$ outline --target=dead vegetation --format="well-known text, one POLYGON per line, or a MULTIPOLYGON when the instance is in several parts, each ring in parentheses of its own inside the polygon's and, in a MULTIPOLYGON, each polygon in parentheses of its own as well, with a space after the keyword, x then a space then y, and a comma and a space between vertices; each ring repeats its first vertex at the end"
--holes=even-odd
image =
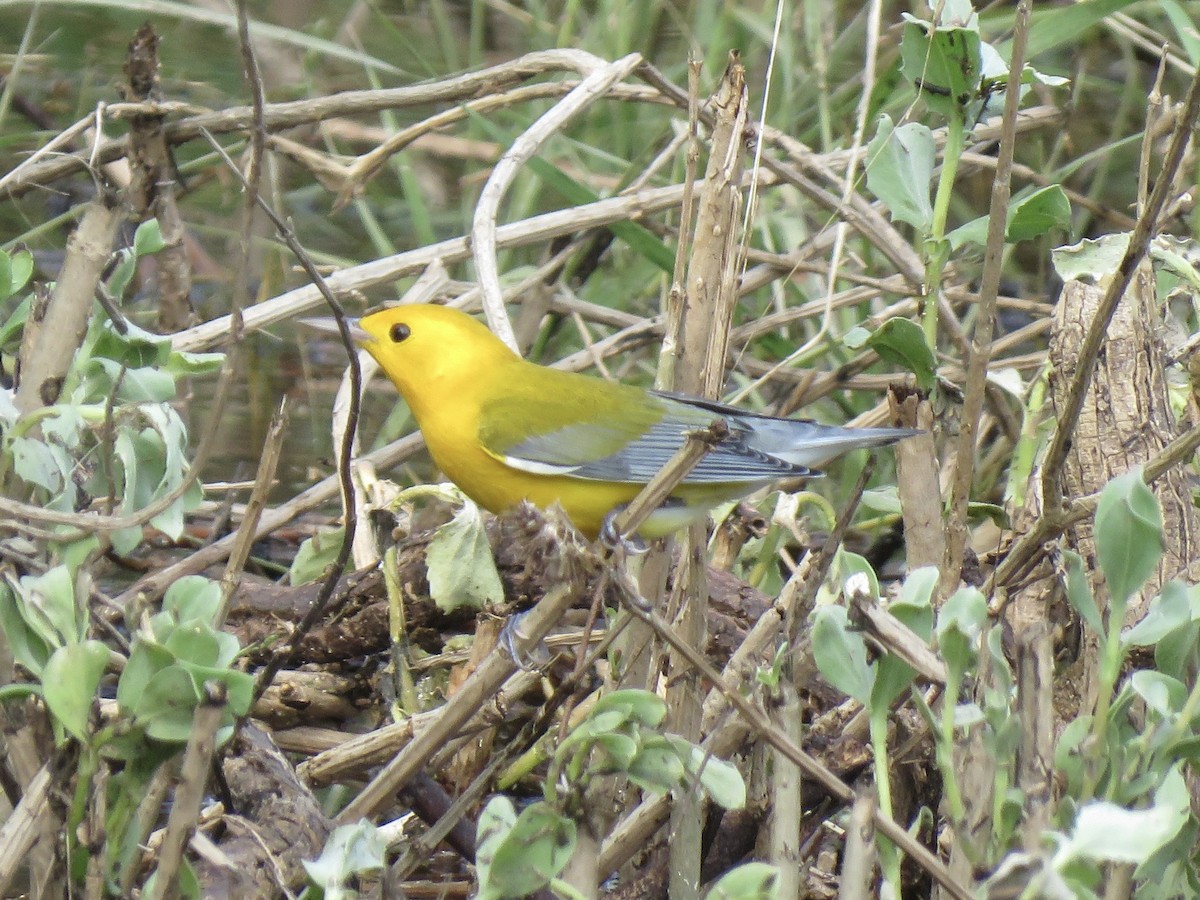
MULTIPOLYGON (((1067 193, 1099 229, 1131 232, 1109 275, 1071 278, 1059 299, 1002 282, 1010 188, 1049 181, 1015 152, 1067 126, 1050 90, 978 122, 955 161, 964 191, 981 185, 993 225, 976 256, 931 252, 862 182, 869 151, 865 102, 843 148, 820 153, 756 118, 741 58, 733 54, 721 80, 693 65, 684 86, 635 53, 608 60, 581 50, 543 50, 447 79, 269 103, 243 8, 239 41, 250 103, 211 111, 172 98, 158 82, 157 34, 147 25, 131 43, 124 98, 64 129, 0 178, 5 204, 81 179, 94 185, 51 292, 35 291, 18 349, 14 411, 44 423, 78 386, 72 362, 95 351, 95 297, 125 339, 120 297, 109 296, 121 219, 157 219, 157 365, 221 349, 213 412, 179 473, 141 503, 90 488, 99 469, 132 469, 116 438, 132 356, 123 357, 98 409, 95 446, 79 465, 77 502, 65 508, 22 469, 3 471, 2 571, 6 588, 2 784, 13 808, 0 831, 2 895, 296 897, 337 828, 368 820, 383 865, 341 870, 346 889, 377 897, 466 896, 474 890, 481 809, 495 792, 528 798, 555 789, 576 830, 563 879, 587 897, 689 897, 748 857, 773 862, 776 896, 873 896, 886 882, 912 896, 1018 896, 1064 879, 1046 834, 1072 835, 1069 808, 1100 800, 1142 811, 1170 779, 1176 757, 1136 765, 1107 747, 1130 741, 1157 709, 1114 692, 1123 674, 1155 664, 1153 642, 1114 663, 1115 634, 1142 621, 1173 578, 1194 594, 1196 396, 1171 404, 1168 373, 1192 364, 1195 338, 1166 339, 1150 246, 1182 223, 1200 96, 1194 76, 1181 103, 1151 95, 1134 217, 1074 185, 1067 193), (401 496, 375 476, 420 460, 415 434, 358 452, 358 364, 334 431, 337 466, 282 503, 267 502, 289 425, 271 430, 246 502, 198 509, 186 499, 223 436, 221 411, 257 354, 253 334, 325 308, 337 315, 404 278, 407 298, 481 308, 493 330, 553 363, 720 398, 729 387, 782 415, 806 408, 927 430, 896 448, 896 495, 859 510, 873 464, 833 473, 831 502, 802 485, 630 560, 584 542, 556 512, 521 507, 485 524, 504 599, 450 608, 431 586, 429 547, 454 511, 401 496), (353 207, 410 150, 473 168, 470 231, 331 270, 313 260, 319 237, 278 208, 278 166, 319 192, 323 210, 353 207), (554 749, 616 689, 643 688, 665 699, 664 730, 739 768, 748 788, 741 808, 721 809, 697 773, 661 795, 604 770, 573 780, 558 770, 554 749), (152 633, 169 646, 163 596, 195 574, 218 586, 207 622, 240 646, 235 658, 188 669, 197 697, 140 719, 119 685, 152 633), (1107 600, 1114 577, 1094 534, 1104 484, 1140 466, 1161 510, 1162 556, 1128 599, 1107 600), (79 613, 62 645, 93 641, 95 685, 71 720, 40 684, 54 647, 19 604, 62 563, 73 540, 81 543, 64 590, 79 613), (188 179, 225 183, 244 197, 235 254, 222 276, 224 310, 204 317, 189 307, 193 276, 209 264, 171 160, 185 148, 204 157, 188 179), (590 179, 567 140, 579 119, 646 106, 667 110, 672 123, 616 182, 590 179), (320 581, 293 587, 247 574, 254 543, 323 516, 341 519, 342 536, 320 581), (224 535, 115 589, 109 577, 171 514, 231 524, 224 535), (305 273, 251 301, 252 247, 269 231, 305 273), (584 289, 635 264, 660 286, 628 303, 601 304, 584 289), (933 329, 928 365, 902 340, 841 341, 854 325, 879 336, 899 319, 933 329), (572 201, 553 210, 508 217, 530 169, 572 201), (820 662, 843 647, 879 677, 865 701, 820 662), (523 125, 507 144, 451 130, 517 112, 523 125), (898 561, 909 576, 898 608, 864 575, 898 561), (1082 611, 1070 552, 1079 553, 1102 631, 1082 611), (988 617, 958 631, 951 614, 971 589, 988 617), (813 623, 830 603, 845 606, 848 639, 813 623), (1059 744, 1074 726, 1108 717, 1095 743, 1059 744), (1146 776, 1141 795, 1121 793, 1121 764, 1146 776), (363 119, 401 115, 407 124, 376 134, 363 119), (356 156, 327 152, 328 137, 366 148, 356 156), (514 252, 533 262, 501 277, 514 252)), ((1110 897, 1131 896, 1147 877, 1117 856, 1089 858, 1110 897)), ((662 471, 645 498, 664 497, 704 450, 698 447, 662 471)), ((1179 650, 1179 690, 1194 695, 1196 649, 1179 650)), ((1022 4, 1011 51, 1019 78, 1029 5, 1022 4)), ((1187 741, 1192 707, 1178 702, 1173 727, 1187 741)), ((881 66, 900 52, 895 39, 870 47, 881 66)), ((944 162, 955 124, 931 130, 944 162)), ((620 524, 630 534, 645 510, 635 501, 620 524)))

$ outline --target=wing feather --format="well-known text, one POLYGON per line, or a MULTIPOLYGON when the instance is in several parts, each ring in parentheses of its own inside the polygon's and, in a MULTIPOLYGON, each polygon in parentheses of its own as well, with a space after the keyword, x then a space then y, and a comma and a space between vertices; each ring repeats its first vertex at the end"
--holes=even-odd
POLYGON ((653 477, 682 446, 688 433, 722 419, 729 427, 729 437, 710 451, 684 480, 684 484, 763 483, 786 477, 801 477, 821 474, 814 467, 854 448, 880 446, 920 432, 888 428, 843 428, 801 419, 784 419, 747 412, 724 404, 666 392, 641 392, 621 385, 608 385, 597 409, 584 412, 568 392, 535 400, 541 412, 540 421, 567 421, 571 423, 544 433, 530 434, 522 425, 528 414, 528 401, 510 400, 492 411, 491 426, 479 435, 487 451, 511 467, 534 474, 623 483, 645 483, 653 477))
MULTIPOLYGON (((707 415, 675 415, 671 409, 662 420, 630 440, 619 451, 585 459, 579 448, 606 444, 607 440, 596 440, 595 429, 605 426, 590 423, 573 425, 545 434, 530 437, 505 450, 501 458, 512 467, 536 474, 555 474, 590 480, 625 483, 644 483, 654 476, 682 446, 689 431, 704 427, 720 416, 707 415)), ((735 428, 728 439, 709 452, 684 480, 685 484, 744 482, 764 482, 783 477, 811 475, 813 471, 754 449, 746 444, 741 433, 735 428)))

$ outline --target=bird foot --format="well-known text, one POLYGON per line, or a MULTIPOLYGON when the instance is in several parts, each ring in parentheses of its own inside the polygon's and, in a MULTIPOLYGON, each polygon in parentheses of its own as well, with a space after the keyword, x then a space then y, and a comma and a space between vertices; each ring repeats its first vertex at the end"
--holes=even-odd
POLYGON ((540 641, 531 649, 527 653, 522 651, 519 645, 521 621, 528 615, 528 611, 512 615, 502 628, 496 642, 502 646, 523 671, 537 671, 550 660, 551 655, 545 643, 540 641))
POLYGON ((620 550, 632 557, 646 553, 649 549, 648 543, 635 534, 627 537, 622 534, 616 524, 616 519, 625 506, 618 506, 608 512, 603 519, 598 537, 602 546, 612 551, 620 550))

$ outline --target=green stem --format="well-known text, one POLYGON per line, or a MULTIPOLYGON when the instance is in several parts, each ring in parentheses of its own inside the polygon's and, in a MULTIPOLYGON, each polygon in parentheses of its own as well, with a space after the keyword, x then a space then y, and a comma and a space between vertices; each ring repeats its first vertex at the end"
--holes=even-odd
MULTIPOLYGON (((1092 751, 1105 757, 1109 714, 1115 685, 1121 668, 1122 656, 1120 640, 1120 631, 1125 612, 1127 600, 1113 598, 1109 611, 1106 631, 1099 668, 1097 701, 1092 725, 1093 737, 1092 751)), ((1086 780, 1080 802, 1085 802, 1093 798, 1097 784, 1105 767, 1093 765, 1089 776, 1086 780)))
POLYGON ((937 298, 940 292, 943 270, 948 257, 948 247, 945 241, 945 230, 958 167, 965 145, 966 129, 962 111, 957 108, 955 114, 948 124, 947 137, 943 153, 942 167, 934 202, 931 230, 925 245, 925 305, 923 313, 923 329, 928 346, 935 352, 937 347, 938 319, 937 298))
MULTIPOLYGON (((878 714, 872 709, 869 720, 874 770, 879 808, 889 818, 893 818, 887 743, 888 713, 890 708, 885 704, 881 704, 882 708, 878 714)), ((884 877, 893 888, 893 896, 901 897, 901 880, 899 855, 895 846, 885 837, 878 834, 877 838, 881 867, 884 877)))
POLYGON ((942 774, 944 797, 948 805, 952 819, 956 823, 964 822, 966 814, 953 757, 953 749, 955 745, 954 720, 956 705, 954 701, 961 681, 961 673, 952 670, 948 673, 947 686, 942 698, 941 733, 935 747, 936 756, 942 774))

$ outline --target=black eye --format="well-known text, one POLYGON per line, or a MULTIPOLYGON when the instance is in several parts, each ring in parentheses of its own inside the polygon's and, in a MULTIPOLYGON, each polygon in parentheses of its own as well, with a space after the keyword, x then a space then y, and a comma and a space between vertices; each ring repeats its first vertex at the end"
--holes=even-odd
POLYGON ((407 339, 411 335, 411 330, 409 326, 403 323, 399 323, 392 325, 389 331, 389 336, 392 342, 399 343, 407 339))

